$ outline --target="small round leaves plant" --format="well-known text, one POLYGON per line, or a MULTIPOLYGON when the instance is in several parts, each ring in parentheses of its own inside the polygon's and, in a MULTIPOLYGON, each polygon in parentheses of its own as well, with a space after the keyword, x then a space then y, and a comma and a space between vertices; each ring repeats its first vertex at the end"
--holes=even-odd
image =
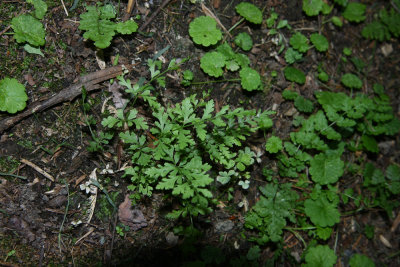
POLYGON ((235 44, 245 51, 250 51, 253 45, 253 42, 250 35, 246 33, 242 32, 244 33, 239 33, 236 37, 234 43, 235 41, 235 44))
POLYGON ((318 51, 320 52, 324 52, 328 50, 329 45, 328 41, 325 36, 322 35, 317 33, 313 33, 312 35, 311 33, 310 39, 313 44, 318 51))
POLYGON ((361 89, 362 85, 362 82, 359 77, 355 75, 350 73, 347 73, 343 75, 341 79, 342 84, 348 88, 353 89, 361 89))
POLYGON ((315 16, 319 14, 322 9, 323 5, 323 1, 321 0, 303 0, 303 4, 302 7, 307 16, 315 16))
POLYGON ((335 155, 327 155, 322 153, 315 156, 310 162, 310 167, 309 171, 311 175, 313 181, 322 185, 331 184, 336 183, 343 174, 344 170, 344 163, 339 156, 335 155))
POLYGON ((270 153, 276 153, 282 150, 283 146, 282 144, 282 140, 279 137, 275 136, 271 136, 267 141, 265 147, 266 151, 267 151, 270 153))
POLYGON ((360 254, 354 254, 351 258, 349 262, 350 267, 375 267, 375 263, 368 257, 366 255, 360 254))
POLYGON ((250 91, 257 90, 261 89, 261 78, 258 72, 251 68, 247 67, 244 67, 240 72, 241 84, 244 89, 250 91))
POLYGON ((6 111, 10 113, 15 113, 22 110, 26 107, 26 102, 28 98, 23 85, 19 83, 16 79, 12 78, 5 78, 2 80, 0 80, 0 111, 6 111))
POLYGON ((260 9, 254 5, 250 3, 246 2, 242 2, 236 6, 236 10, 238 14, 240 14, 243 18, 252 23, 257 24, 261 24, 262 20, 262 13, 260 9))
POLYGON ((337 260, 337 255, 336 257, 335 252, 326 245, 318 245, 315 247, 313 247, 309 249, 306 253, 305 258, 306 264, 302 265, 303 266, 308 266, 331 267, 335 264, 337 260))
POLYGON ((307 52, 309 48, 308 41, 307 37, 301 33, 300 32, 296 32, 290 39, 290 45, 295 49, 302 53, 307 52))
POLYGON ((295 82, 299 84, 304 84, 305 82, 305 74, 300 70, 296 68, 289 66, 284 69, 284 74, 286 79, 290 81, 295 82))
POLYGON ((225 65, 225 56, 222 54, 218 52, 211 52, 207 53, 202 57, 200 61, 200 65, 203 71, 209 75, 217 78, 218 77, 222 76, 223 72, 223 68, 225 65))
POLYGON ((350 2, 346 7, 342 15, 343 15, 344 18, 351 22, 356 22, 358 23, 365 20, 366 16, 365 15, 366 6, 363 4, 356 2, 350 2))
POLYGON ((29 15, 21 15, 13 18, 11 22, 11 26, 15 33, 14 37, 18 43, 22 43, 27 42, 34 46, 43 46, 45 43, 45 31, 43 26, 41 22, 35 18, 29 15))
POLYGON ((208 16, 201 16, 196 18, 190 23, 189 28, 189 33, 195 43, 207 47, 211 45, 215 45, 222 38, 222 34, 220 30, 216 26, 216 21, 212 18, 208 16))

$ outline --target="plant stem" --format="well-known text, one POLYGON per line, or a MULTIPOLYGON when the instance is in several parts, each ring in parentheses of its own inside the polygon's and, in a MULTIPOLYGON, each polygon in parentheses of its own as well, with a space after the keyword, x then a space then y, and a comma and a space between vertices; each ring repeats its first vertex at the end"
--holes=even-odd
POLYGON ((214 83, 229 82, 233 82, 240 81, 240 79, 229 79, 227 80, 219 80, 213 81, 197 82, 191 82, 191 85, 198 85, 209 84, 214 83))
POLYGON ((12 174, 10 173, 6 173, 0 172, 0 176, 9 176, 19 178, 24 180, 28 179, 26 177, 12 174))
POLYGON ((229 33, 234 29, 240 24, 244 21, 244 18, 242 18, 228 30, 228 34, 229 33))

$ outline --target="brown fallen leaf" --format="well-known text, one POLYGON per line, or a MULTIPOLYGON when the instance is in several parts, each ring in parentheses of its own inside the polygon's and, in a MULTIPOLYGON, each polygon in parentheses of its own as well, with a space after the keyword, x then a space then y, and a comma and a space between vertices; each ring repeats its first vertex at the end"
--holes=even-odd
POLYGON ((140 210, 136 209, 132 209, 132 204, 128 194, 125 197, 124 203, 123 201, 119 206, 118 215, 120 221, 124 224, 130 227, 131 230, 136 231, 142 228, 147 226, 147 222, 143 215, 143 214, 140 210))

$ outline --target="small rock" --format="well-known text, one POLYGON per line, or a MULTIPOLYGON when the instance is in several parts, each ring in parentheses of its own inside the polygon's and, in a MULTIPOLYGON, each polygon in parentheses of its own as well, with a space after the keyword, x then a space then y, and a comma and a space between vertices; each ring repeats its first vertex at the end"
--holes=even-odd
POLYGON ((385 44, 381 46, 381 51, 384 56, 384 57, 388 57, 393 51, 393 49, 392 44, 385 44))
POLYGON ((174 234, 173 232, 169 232, 166 236, 166 241, 169 246, 174 246, 178 243, 179 237, 174 234))
POLYGON ((226 233, 232 230, 234 226, 234 223, 230 220, 226 220, 218 222, 215 225, 215 231, 218 233, 226 233))
POLYGON ((48 202, 48 205, 53 208, 59 207, 63 205, 67 200, 67 196, 63 195, 58 195, 60 196, 57 196, 52 199, 48 202))
POLYGON ((291 107, 291 108, 283 114, 286 116, 291 117, 295 114, 297 113, 297 109, 295 107, 291 107))

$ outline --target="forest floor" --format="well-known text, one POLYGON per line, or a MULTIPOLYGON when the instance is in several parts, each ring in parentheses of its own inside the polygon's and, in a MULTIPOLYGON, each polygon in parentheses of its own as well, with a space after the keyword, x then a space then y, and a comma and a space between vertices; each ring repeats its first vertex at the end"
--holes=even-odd
MULTIPOLYGON (((215 199, 209 214, 169 220, 164 215, 181 204, 171 200, 171 195, 155 189, 152 196, 138 200, 134 210, 130 207, 129 195, 130 178, 124 177, 121 167, 133 164, 126 154, 127 150, 116 137, 108 143, 103 151, 93 152, 87 150, 93 140, 92 132, 105 130, 101 123, 105 110, 113 108, 110 78, 98 84, 98 89, 88 92, 84 99, 80 94, 71 101, 64 101, 16 122, 0 133, 0 266, 215 266, 215 265, 296 266, 308 261, 305 257, 308 247, 328 245, 337 257, 335 266, 349 266, 349 260, 355 253, 368 256, 377 266, 400 266, 400 194, 386 194, 385 205, 382 201, 374 205, 382 186, 375 190, 365 186, 365 169, 369 162, 384 173, 388 166, 400 166, 400 134, 376 136, 377 152, 355 146, 355 151, 345 152, 341 158, 347 163, 343 176, 331 188, 336 188, 341 202, 338 205, 340 220, 327 230, 332 231, 325 239, 317 232, 301 206, 307 195, 304 192, 312 192, 301 185, 301 178, 311 181, 309 169, 299 171, 298 178, 279 175, 278 156, 265 151, 266 138, 274 135, 285 141, 291 140, 291 133, 299 130, 293 123, 299 115, 307 117, 311 114, 299 112, 293 103, 281 95, 287 88, 312 101, 317 108, 316 91, 343 92, 349 95, 353 93, 341 83, 343 73, 356 73, 364 83, 359 92, 372 96, 375 82, 383 85, 384 92, 389 97, 394 116, 400 117, 400 40, 393 37, 385 41, 369 40, 360 35, 367 22, 373 21, 381 8, 391 8, 389 1, 360 1, 366 4, 365 23, 344 22, 340 28, 325 20, 333 15, 340 17, 344 9, 336 5, 329 15, 308 16, 302 10, 302 1, 253 0, 251 2, 263 11, 263 22, 257 26, 245 21, 234 28, 230 36, 223 31, 225 39, 237 52, 233 37, 240 32, 247 32, 253 41, 252 49, 244 53, 250 58, 250 66, 261 74, 262 88, 251 92, 242 89, 240 82, 232 81, 239 76, 224 69, 223 77, 214 79, 200 69, 200 58, 213 47, 207 49, 195 44, 189 34, 189 22, 207 13, 200 2, 194 4, 187 0, 170 0, 161 10, 162 0, 136 1, 131 16, 141 27, 157 10, 161 12, 140 32, 127 35, 115 35, 110 46, 98 58, 92 41, 83 39, 83 31, 79 29, 80 14, 85 12, 85 4, 94 5, 95 1, 80 1, 75 9, 70 10, 74 0, 47 1, 48 10, 42 22, 46 29, 46 44, 40 48, 44 56, 27 53, 12 35, 11 20, 20 14, 31 12, 32 6, 22 0, 0 1, 0 78, 12 77, 25 85, 28 97, 27 107, 50 98, 63 89, 73 85, 82 75, 99 72, 103 63, 107 67, 133 64, 133 70, 124 75, 134 83, 142 77, 150 79, 147 60, 166 47, 169 48, 160 57, 163 71, 174 58, 179 62, 187 58, 178 69, 167 73, 165 88, 155 83, 153 93, 163 106, 174 105, 195 93, 200 98, 207 91, 206 100, 213 99, 217 111, 227 104, 232 108, 273 110, 273 126, 267 132, 257 131, 242 142, 257 155, 247 170, 250 175, 248 190, 237 184, 221 189, 216 183, 210 187, 215 199), (277 184, 290 182, 301 197, 297 201, 295 222, 287 220, 278 242, 253 243, 250 237, 257 235, 256 231, 245 227, 246 215, 260 198, 259 187, 271 182, 264 175, 270 169, 277 184), (293 33, 300 32, 307 37, 316 32, 324 35, 330 43, 326 53, 311 48, 294 64, 287 63, 284 55, 293 33), (90 178, 96 177, 103 187, 97 188, 95 206, 90 221, 76 226, 72 224, 83 219, 91 195, 81 189, 90 178), (284 69, 291 64, 306 74, 305 84, 292 83, 285 78, 284 69), (191 86, 182 86, 182 71, 189 69, 195 74, 191 86), (266 20, 276 11, 279 17, 273 27, 278 34, 271 34, 266 20), (320 67, 329 75, 329 81, 322 82, 317 78, 320 67), (123 217, 124 212, 136 212, 137 217, 128 222, 123 217), (342 200, 346 189, 354 190, 349 201, 342 200), (286 20, 290 27, 276 28, 278 21, 286 20), (346 57, 343 50, 349 48, 352 54, 346 57), (95 122, 88 126, 88 116, 95 122), (351 169, 349 162, 359 169, 351 169)), ((241 0, 204 0, 203 4, 228 30, 241 19, 235 9, 241 0)), ((116 7, 118 19, 124 17, 127 1, 107 1, 116 7)), ((5 112, 0 112, 0 122, 14 116, 5 112)), ((317 154, 315 149, 310 150, 311 155, 317 154)), ((351 140, 344 140, 350 147, 351 140)))

